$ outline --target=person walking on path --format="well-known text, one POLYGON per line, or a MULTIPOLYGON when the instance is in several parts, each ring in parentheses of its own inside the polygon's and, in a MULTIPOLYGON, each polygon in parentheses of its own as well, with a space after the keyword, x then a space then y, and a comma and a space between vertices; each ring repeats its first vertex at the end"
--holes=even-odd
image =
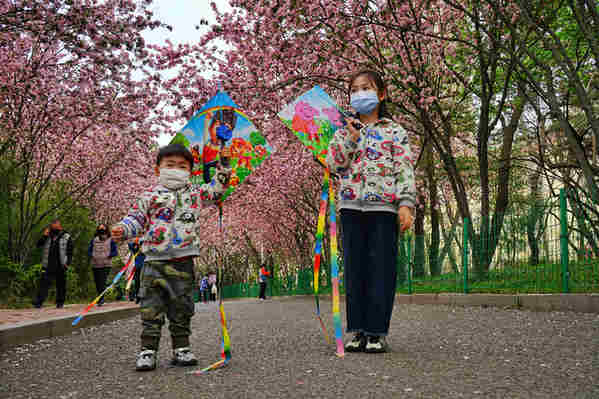
MULTIPOLYGON (((112 258, 118 255, 117 246, 115 242, 110 236, 110 232, 105 224, 100 224, 97 228, 94 238, 90 242, 88 249, 88 257, 92 266, 93 275, 97 293, 99 295, 107 288, 107 279, 112 269, 112 258)), ((104 303, 104 296, 98 301, 98 306, 102 306, 104 303)))
POLYGON ((32 305, 37 308, 41 308, 44 301, 46 300, 50 283, 53 278, 56 282, 56 308, 63 308, 66 297, 66 276, 68 267, 72 263, 73 249, 72 237, 63 229, 59 219, 55 219, 51 223, 44 231, 43 235, 37 243, 37 247, 43 248, 42 257, 42 270, 37 297, 32 305))
POLYGON ((400 125, 393 121, 387 109, 387 93, 383 79, 377 72, 367 70, 356 73, 349 81, 350 106, 358 113, 357 118, 347 118, 347 125, 336 132, 329 146, 326 162, 331 172, 341 177, 338 197, 343 243, 346 298, 347 332, 355 334, 353 339, 344 346, 348 352, 366 351, 370 353, 387 352, 386 337, 388 333, 395 295, 397 270, 396 265, 398 233, 398 223, 402 232, 410 228, 413 222, 413 212, 416 202, 416 195, 413 160, 407 133, 400 125))
POLYGON ((201 279, 200 283, 200 287, 201 301, 204 303, 208 303, 209 293, 209 287, 208 278, 209 277, 205 276, 201 279))
POLYGON ((217 300, 217 297, 218 291, 216 283, 213 283, 211 287, 211 299, 213 302, 217 300))
POLYGON ((265 300, 266 298, 267 278, 271 275, 270 271, 266 270, 266 265, 264 262, 259 270, 259 282, 260 288, 259 299, 261 300, 265 300))
POLYGON ((129 293, 129 297, 130 301, 135 300, 136 304, 140 302, 139 293, 141 273, 145 259, 145 255, 141 251, 141 245, 144 243, 140 241, 140 242, 136 241, 129 243, 128 246, 133 256, 137 254, 135 258, 135 266, 133 286, 133 290, 129 293))

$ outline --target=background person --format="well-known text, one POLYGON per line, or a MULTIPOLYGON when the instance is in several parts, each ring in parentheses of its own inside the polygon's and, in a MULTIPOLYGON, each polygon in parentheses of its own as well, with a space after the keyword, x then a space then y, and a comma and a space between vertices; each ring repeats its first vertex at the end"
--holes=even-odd
MULTIPOLYGON (((94 238, 90 242, 88 249, 88 255, 92 268, 97 295, 99 295, 107 288, 107 279, 112 269, 112 258, 118 255, 117 246, 110 236, 110 232, 105 224, 101 224, 97 227, 94 238)), ((98 301, 98 306, 102 306, 104 303, 104 296, 98 301)))
POLYGON ((47 297, 50 283, 53 278, 56 282, 56 308, 63 308, 66 296, 66 276, 67 270, 72 261, 73 251, 73 245, 71 236, 63 229, 59 219, 55 219, 51 223, 44 231, 43 235, 38 241, 37 246, 43 248, 42 257, 42 272, 37 297, 33 304, 37 308, 41 308, 43 303, 47 297))

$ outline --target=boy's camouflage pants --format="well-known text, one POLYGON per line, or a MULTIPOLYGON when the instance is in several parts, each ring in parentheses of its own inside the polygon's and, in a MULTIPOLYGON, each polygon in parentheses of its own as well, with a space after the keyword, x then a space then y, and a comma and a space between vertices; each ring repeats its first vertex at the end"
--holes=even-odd
POLYGON ((149 349, 158 350, 162 327, 165 322, 165 314, 169 321, 169 329, 171 333, 173 348, 177 348, 189 346, 190 325, 194 310, 192 292, 194 281, 193 262, 191 258, 183 262, 161 261, 150 261, 145 263, 142 270, 141 287, 139 295, 141 299, 141 316, 143 328, 141 336, 141 347, 149 349))

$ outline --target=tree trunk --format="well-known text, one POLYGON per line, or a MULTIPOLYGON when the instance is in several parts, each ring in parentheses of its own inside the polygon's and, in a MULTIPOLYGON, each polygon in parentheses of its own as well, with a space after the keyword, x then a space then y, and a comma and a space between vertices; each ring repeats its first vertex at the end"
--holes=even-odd
POLYGON ((425 216, 424 199, 420 194, 419 199, 419 203, 416 208, 415 227, 414 265, 413 274, 414 278, 423 278, 425 275, 424 265, 425 267, 425 256, 424 233, 424 218, 425 216))
POLYGON ((438 205, 438 194, 436 180, 434 174, 433 156, 432 149, 432 144, 428 144, 426 148, 427 164, 427 177, 429 189, 430 207, 430 214, 431 230, 429 252, 429 268, 431 277, 438 276, 441 274, 441 265, 439 262, 440 236, 440 229, 438 205))

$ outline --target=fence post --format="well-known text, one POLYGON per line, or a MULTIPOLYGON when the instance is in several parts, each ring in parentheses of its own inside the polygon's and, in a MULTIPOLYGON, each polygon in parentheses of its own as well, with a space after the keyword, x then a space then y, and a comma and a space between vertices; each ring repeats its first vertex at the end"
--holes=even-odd
POLYGON ((406 255, 407 265, 408 290, 408 293, 411 294, 413 293, 412 284, 412 278, 411 257, 411 236, 408 236, 407 243, 407 251, 406 255))
POLYGON ((466 294, 468 293, 468 255, 469 251, 468 242, 469 233, 468 228, 468 223, 469 219, 464 217, 463 228, 463 250, 462 259, 463 281, 463 293, 466 294))
POLYGON ((562 271, 562 289, 563 293, 569 293, 569 261, 568 238, 567 213, 567 203, 566 192, 563 187, 560 191, 560 243, 561 251, 560 255, 562 271))

